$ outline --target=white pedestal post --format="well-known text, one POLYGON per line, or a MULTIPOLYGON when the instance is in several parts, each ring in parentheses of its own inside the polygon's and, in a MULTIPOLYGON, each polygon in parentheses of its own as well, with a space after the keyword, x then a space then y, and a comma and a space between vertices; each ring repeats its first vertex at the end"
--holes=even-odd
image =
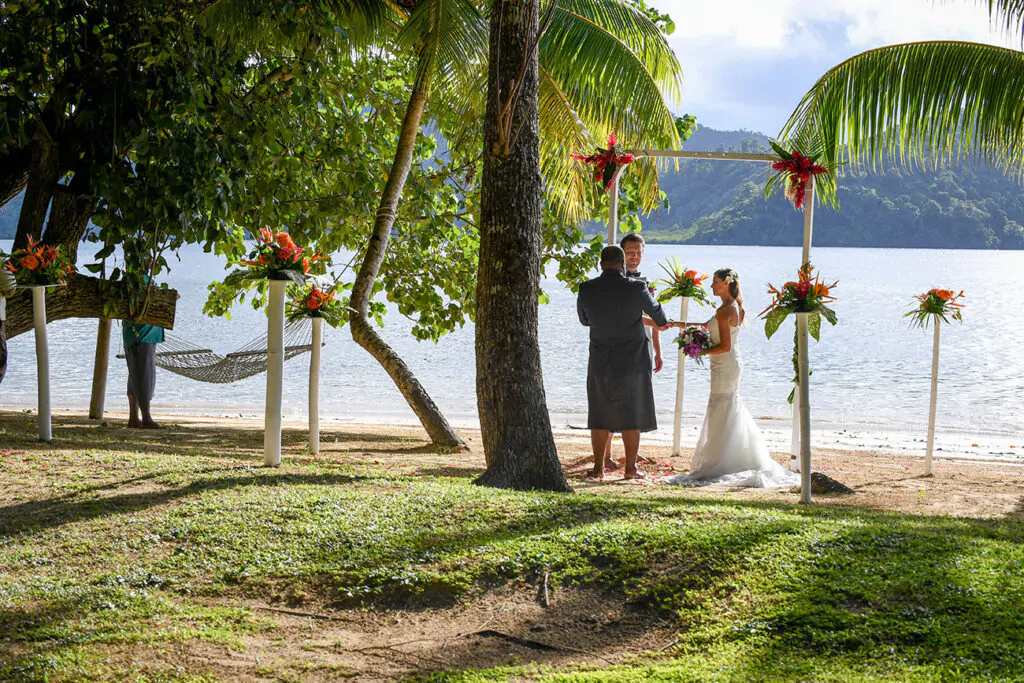
MULTIPOLYGON (((804 228, 801 263, 801 267, 810 261, 811 248, 813 232, 814 188, 814 178, 812 175, 806 186, 803 208, 804 214, 804 228)), ((801 392, 798 385, 794 394, 790 468, 793 471, 800 472, 799 455, 801 429, 800 425, 801 413, 801 392)))
POLYGON ((940 327, 938 316, 934 316, 934 334, 929 415, 925 468, 925 476, 933 475, 932 468, 936 415, 939 361, 940 341, 940 327))
POLYGON ((797 313, 797 339, 798 343, 799 391, 800 455, 801 491, 800 503, 808 504, 812 503, 811 487, 811 476, 812 472, 811 457, 811 441, 809 411, 809 391, 808 378, 809 374, 808 351, 809 344, 808 319, 809 313, 797 313))
MULTIPOLYGON (((686 355, 681 347, 678 351, 676 393, 675 400, 673 446, 673 456, 680 456, 681 446, 681 424, 683 408, 685 365, 686 355)), ((680 321, 686 323, 688 316, 688 308, 691 297, 681 297, 680 321)))
POLYGON ((308 406, 308 416, 309 426, 308 443, 310 452, 317 455, 320 450, 319 423, 319 380, 323 317, 312 317, 312 333, 310 363, 308 406))
POLYGON ((611 189, 609 191, 609 214, 607 226, 607 239, 606 246, 617 244, 618 238, 617 238, 619 187, 619 181, 620 169, 613 178, 611 189))
POLYGON ((45 296, 47 287, 43 286, 32 286, 32 292, 37 368, 38 429, 39 439, 44 442, 49 442, 52 438, 49 367, 46 308, 45 296))
POLYGON ((267 347, 267 377, 265 409, 264 465, 269 466, 279 466, 281 462, 281 449, 283 393, 284 350, 283 345, 284 327, 285 294, 287 282, 283 280, 269 280, 268 332, 267 347))

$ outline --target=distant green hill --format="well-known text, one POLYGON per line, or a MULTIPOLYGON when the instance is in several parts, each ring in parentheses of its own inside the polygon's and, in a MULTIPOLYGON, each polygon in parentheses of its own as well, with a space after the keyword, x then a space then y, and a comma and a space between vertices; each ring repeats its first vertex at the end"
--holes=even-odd
MULTIPOLYGON (((934 174, 884 175, 844 171, 839 178, 840 211, 815 208, 814 243, 821 246, 1000 249, 1024 249, 1024 188, 999 173, 985 169, 954 168, 934 174)), ((716 244, 798 245, 802 238, 802 219, 781 196, 765 202, 761 192, 768 174, 767 165, 758 163, 686 160, 680 163, 680 170, 661 174, 662 189, 668 193, 671 207, 643 219, 645 237, 652 242, 716 244)), ((701 127, 685 145, 688 150, 761 152, 767 149, 767 137, 750 131, 722 131, 701 127)), ((14 238, 21 202, 20 196, 0 210, 0 239, 14 238)), ((595 224, 587 232, 600 232, 602 228, 595 224)))
MULTIPOLYGON (((839 179, 840 211, 815 208, 814 243, 820 246, 1009 249, 1024 249, 1024 187, 998 173, 987 169, 955 168, 931 174, 887 175, 843 171, 839 179)), ((680 170, 662 174, 661 184, 672 206, 643 219, 644 235, 649 241, 712 244, 798 245, 802 238, 802 219, 781 196, 765 202, 762 192, 769 169, 761 163, 686 160, 680 163, 680 170)), ((766 152, 767 137, 747 131, 719 131, 701 127, 684 147, 689 150, 766 152)))

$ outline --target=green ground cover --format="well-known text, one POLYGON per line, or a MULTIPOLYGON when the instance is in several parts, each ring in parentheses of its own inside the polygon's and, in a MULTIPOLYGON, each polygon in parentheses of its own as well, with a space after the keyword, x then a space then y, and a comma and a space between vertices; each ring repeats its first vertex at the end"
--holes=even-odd
POLYGON ((678 620, 678 642, 664 652, 640 655, 611 667, 554 668, 527 664, 486 670, 419 673, 422 680, 469 681, 545 676, 567 681, 730 680, 1020 680, 1024 675, 1024 523, 777 505, 691 497, 676 490, 646 489, 567 495, 505 492, 474 487, 467 467, 397 467, 368 457, 292 457, 277 471, 257 467, 253 438, 209 431, 133 446, 124 429, 65 429, 49 448, 32 443, 30 426, 8 418, 0 435, 0 680, 214 680, 207 670, 130 668, 107 659, 109 647, 137 643, 165 646, 201 641, 243 650, 247 636, 276 629, 271 615, 245 606, 248 599, 311 600, 326 609, 373 609, 420 603, 442 608, 476 598, 509 581, 535 582, 546 573, 555 592, 595 586, 622 592, 653 617, 678 620))

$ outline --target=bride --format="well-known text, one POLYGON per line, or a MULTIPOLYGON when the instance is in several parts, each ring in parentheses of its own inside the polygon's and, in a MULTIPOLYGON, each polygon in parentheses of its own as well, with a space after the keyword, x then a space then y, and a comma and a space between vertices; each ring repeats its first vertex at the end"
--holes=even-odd
POLYGON ((714 317, 707 322, 712 346, 704 352, 710 359, 711 390, 706 414, 688 474, 666 477, 666 483, 692 486, 721 485, 766 488, 792 486, 800 483, 799 475, 788 470, 773 460, 758 427, 741 400, 738 391, 742 365, 737 346, 737 340, 745 315, 738 275, 733 269, 726 268, 715 271, 711 291, 723 301, 714 317))

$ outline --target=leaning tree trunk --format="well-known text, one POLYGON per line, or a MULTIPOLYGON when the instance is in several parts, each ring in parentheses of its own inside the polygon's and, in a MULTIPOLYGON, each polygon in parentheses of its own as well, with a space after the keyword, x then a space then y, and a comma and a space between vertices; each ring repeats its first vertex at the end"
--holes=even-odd
MULTIPOLYGON (((128 291, 119 284, 96 278, 74 274, 69 277, 67 286, 48 290, 46 298, 47 322, 70 318, 101 318, 105 317, 131 320, 173 330, 178 294, 175 290, 154 287, 151 291, 149 305, 144 314, 136 317, 130 313, 128 291), (114 311, 108 311, 104 308, 109 301, 114 303, 114 311)), ((8 300, 7 311, 7 328, 9 337, 14 337, 33 328, 33 311, 30 291, 20 291, 8 300)))
POLYGON ((361 266, 353 286, 349 305, 354 309, 350 322, 353 339, 371 354, 389 374, 420 421, 435 446, 451 449, 468 450, 464 442, 452 428, 419 381, 397 353, 386 344, 368 319, 369 306, 374 284, 386 254, 387 244, 395 221, 397 208, 412 162, 415 141, 428 93, 427 77, 421 73, 414 85, 403 122, 392 168, 380 200, 373 231, 361 266))
POLYGON ((96 207, 96 199, 91 195, 78 192, 73 180, 70 187, 58 185, 55 189, 49 217, 43 239, 44 244, 61 248, 64 254, 71 263, 77 263, 78 247, 96 207))
POLYGON ((32 157, 14 245, 15 250, 27 246, 29 236, 38 240, 41 236, 48 208, 59 178, 58 164, 59 158, 57 147, 41 133, 32 143, 32 157))
POLYGON ((484 158, 481 205, 481 240, 477 288, 476 333, 477 398, 487 470, 475 483, 503 488, 572 491, 561 468, 553 438, 543 385, 538 336, 538 301, 542 242, 542 186, 539 165, 538 77, 536 43, 538 39, 538 2, 517 2, 494 0, 491 11, 490 54, 487 107, 484 125, 484 158))

